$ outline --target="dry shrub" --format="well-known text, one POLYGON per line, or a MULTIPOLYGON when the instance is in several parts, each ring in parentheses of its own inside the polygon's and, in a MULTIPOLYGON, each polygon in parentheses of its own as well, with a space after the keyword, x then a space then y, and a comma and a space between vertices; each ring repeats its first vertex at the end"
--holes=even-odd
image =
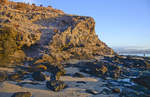
POLYGON ((7 4, 8 2, 8 0, 0 0, 0 4, 7 4))
POLYGON ((18 2, 16 6, 16 9, 21 10, 25 10, 29 8, 29 4, 25 4, 25 3, 18 2))
POLYGON ((65 13, 61 10, 55 9, 51 10, 56 13, 65 13))
POLYGON ((0 30, 0 66, 7 66, 8 64, 16 62, 16 63, 20 63, 24 58, 24 56, 25 56, 23 51, 21 50, 19 50, 19 44, 18 44, 19 42, 16 37, 17 37, 18 33, 14 27, 7 25, 8 26, 1 27, 0 30))

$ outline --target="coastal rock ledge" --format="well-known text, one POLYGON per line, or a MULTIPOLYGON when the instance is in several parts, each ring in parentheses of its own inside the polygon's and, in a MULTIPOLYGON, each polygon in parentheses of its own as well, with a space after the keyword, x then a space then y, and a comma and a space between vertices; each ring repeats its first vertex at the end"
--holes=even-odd
POLYGON ((38 63, 37 60, 41 62, 48 61, 53 64, 57 64, 65 61, 69 59, 90 59, 95 57, 93 56, 106 55, 113 55, 114 51, 101 41, 99 39, 95 32, 95 22, 93 18, 92 17, 72 15, 67 14, 60 10, 52 8, 51 6, 45 7, 27 4, 18 2, 3 2, 4 0, 0 0, 0 2, 4 3, 0 3, 0 56, 1 66, 4 65, 4 66, 13 65, 17 65, 24 61, 33 60, 38 63))

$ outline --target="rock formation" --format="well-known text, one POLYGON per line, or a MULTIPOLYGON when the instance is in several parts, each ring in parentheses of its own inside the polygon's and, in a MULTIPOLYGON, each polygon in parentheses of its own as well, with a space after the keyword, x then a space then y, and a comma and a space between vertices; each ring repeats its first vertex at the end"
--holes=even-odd
POLYGON ((0 61, 1 61, 0 65, 3 66, 16 64, 14 65, 20 65, 20 62, 31 60, 37 62, 35 63, 45 62, 47 61, 53 64, 59 64, 64 61, 72 58, 81 59, 87 59, 94 58, 94 56, 103 55, 110 55, 114 54, 113 50, 110 48, 104 43, 98 39, 98 37, 95 32, 95 23, 93 18, 91 17, 72 15, 67 14, 60 10, 54 9, 51 7, 45 7, 26 4, 22 3, 10 2, 8 3, 10 4, 0 5, 0 61))

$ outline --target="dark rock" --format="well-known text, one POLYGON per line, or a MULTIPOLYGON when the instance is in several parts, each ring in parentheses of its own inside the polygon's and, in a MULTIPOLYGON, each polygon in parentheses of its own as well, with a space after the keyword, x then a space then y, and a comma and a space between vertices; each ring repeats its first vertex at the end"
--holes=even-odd
POLYGON ((119 88, 115 88, 111 90, 115 93, 120 93, 120 89, 119 88))
POLYGON ((146 61, 144 61, 146 65, 146 68, 149 69, 150 69, 150 62, 146 61))
POLYGON ((23 75, 17 73, 9 75, 9 80, 14 81, 19 81, 23 79, 24 75, 23 75))
POLYGON ((82 81, 77 81, 77 83, 81 83, 86 84, 86 82, 82 81))
POLYGON ((29 73, 30 72, 28 72, 24 70, 18 70, 17 73, 23 75, 25 75, 29 73))
POLYGON ((14 93, 11 97, 31 97, 33 95, 29 92, 16 92, 18 93, 14 93))
POLYGON ((32 75, 33 79, 37 81, 45 81, 46 80, 46 76, 41 72, 39 70, 38 72, 34 72, 32 75))
POLYGON ((36 72, 41 71, 42 72, 47 70, 47 66, 46 66, 42 64, 35 64, 32 66, 28 66, 27 69, 28 72, 36 72))
POLYGON ((117 78, 120 77, 121 71, 121 70, 120 66, 115 65, 111 65, 110 67, 109 65, 109 76, 113 78, 117 78))
MULTIPOLYGON (((119 97, 142 97, 142 96, 139 96, 139 93, 138 92, 132 91, 130 89, 128 90, 128 89, 123 89, 122 92, 120 93, 119 97)), ((143 97, 145 97, 143 96, 143 97)))
POLYGON ((7 19, 3 22, 5 23, 9 23, 12 22, 8 19, 7 19))
POLYGON ((80 73, 76 73, 72 76, 74 77, 78 77, 83 78, 84 76, 84 75, 80 73))
POLYGON ((44 65, 40 64, 41 65, 37 65, 33 67, 35 70, 40 71, 46 71, 47 69, 48 68, 44 65))
POLYGON ((52 73, 50 77, 51 80, 59 80, 62 74, 61 70, 60 72, 58 72, 55 74, 52 73))
MULTIPOLYGON (((146 95, 150 95, 150 90, 149 89, 142 86, 143 85, 136 85, 138 84, 130 86, 130 89, 134 89, 132 90, 136 91, 140 93, 141 91, 146 95)), ((144 97, 145 97, 145 96, 144 95, 144 97)))
POLYGON ((54 81, 47 81, 46 85, 47 87, 48 88, 53 91, 58 92, 56 91, 60 91, 67 87, 67 86, 64 82, 56 80, 52 80, 54 81))
POLYGON ((148 76, 141 76, 138 78, 133 78, 132 81, 134 81, 134 82, 147 88, 150 89, 150 75, 148 76))
POLYGON ((86 92, 91 94, 96 95, 100 93, 94 90, 89 89, 87 90, 86 91, 86 92))
POLYGON ((108 89, 104 89, 100 92, 100 94, 109 95, 107 94, 112 94, 112 91, 108 89))
POLYGON ((53 80, 59 80, 61 76, 65 74, 67 72, 63 69, 65 68, 54 67, 50 67, 52 68, 48 68, 51 69, 48 71, 52 73, 51 74, 50 79, 53 80))
POLYGON ((0 72, 0 82, 2 82, 6 80, 7 78, 7 74, 4 72, 0 72))

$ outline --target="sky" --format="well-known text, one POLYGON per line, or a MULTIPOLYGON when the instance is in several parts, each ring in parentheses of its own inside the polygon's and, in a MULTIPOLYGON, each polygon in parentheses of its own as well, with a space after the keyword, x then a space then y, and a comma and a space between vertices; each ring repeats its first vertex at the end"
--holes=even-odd
POLYGON ((150 0, 12 0, 21 2, 19 1, 34 3, 38 5, 42 4, 43 6, 47 6, 49 5, 55 8, 63 10, 66 13, 71 14, 75 14, 85 16, 90 16, 94 18, 96 23, 96 32, 100 39, 101 40, 111 47, 125 47, 144 48, 150 48, 150 0))

